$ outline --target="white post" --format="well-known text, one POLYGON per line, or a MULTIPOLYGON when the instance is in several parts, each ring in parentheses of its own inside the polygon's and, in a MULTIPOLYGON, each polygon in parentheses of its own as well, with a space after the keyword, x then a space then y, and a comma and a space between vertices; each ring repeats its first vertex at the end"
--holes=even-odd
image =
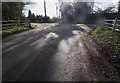
POLYGON ((113 30, 111 31, 114 31, 117 25, 117 18, 115 18, 114 25, 113 26, 113 30))

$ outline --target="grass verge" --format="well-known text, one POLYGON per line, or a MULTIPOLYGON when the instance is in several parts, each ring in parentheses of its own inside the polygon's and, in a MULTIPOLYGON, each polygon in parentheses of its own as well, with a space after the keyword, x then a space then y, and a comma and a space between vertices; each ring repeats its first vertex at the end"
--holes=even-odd
POLYGON ((97 27, 92 33, 92 35, 98 44, 99 44, 100 48, 100 49, 103 55, 104 53, 105 57, 106 55, 109 61, 110 62, 115 65, 115 66, 120 67, 120 32, 112 32, 112 30, 108 28, 97 27))

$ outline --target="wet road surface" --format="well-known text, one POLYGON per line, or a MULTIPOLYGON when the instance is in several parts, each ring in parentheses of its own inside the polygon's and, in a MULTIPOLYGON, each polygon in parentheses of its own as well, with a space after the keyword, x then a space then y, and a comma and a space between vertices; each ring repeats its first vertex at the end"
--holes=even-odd
POLYGON ((89 55, 91 51, 92 53, 90 54, 97 56, 98 53, 92 42, 93 42, 89 36, 88 33, 89 33, 91 29, 87 26, 82 24, 76 24, 78 25, 72 24, 42 24, 36 28, 32 30, 21 33, 7 38, 3 40, 3 53, 2 57, 3 65, 3 81, 98 81, 99 77, 96 73, 96 72, 95 68, 90 65, 90 59, 89 55), (90 48, 90 52, 88 51, 90 48))

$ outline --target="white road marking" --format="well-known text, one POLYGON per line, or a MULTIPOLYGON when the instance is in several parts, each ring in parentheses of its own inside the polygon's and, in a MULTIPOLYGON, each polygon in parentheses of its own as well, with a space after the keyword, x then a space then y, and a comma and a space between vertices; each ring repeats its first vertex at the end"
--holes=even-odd
POLYGON ((40 39, 36 40, 38 41, 33 42, 30 46, 32 46, 37 43, 40 39))

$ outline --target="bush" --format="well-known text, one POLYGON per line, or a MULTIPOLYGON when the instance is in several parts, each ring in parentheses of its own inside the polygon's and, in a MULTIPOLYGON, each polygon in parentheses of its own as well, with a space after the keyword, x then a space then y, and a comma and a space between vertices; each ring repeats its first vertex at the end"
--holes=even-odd
POLYGON ((35 25, 31 24, 31 27, 33 28, 37 27, 35 25))
POLYGON ((10 29, 4 30, 2 30, 2 36, 4 37, 8 36, 12 34, 18 33, 24 31, 32 29, 36 27, 35 25, 31 24, 31 27, 33 28, 25 27, 20 27, 14 26, 10 29))

